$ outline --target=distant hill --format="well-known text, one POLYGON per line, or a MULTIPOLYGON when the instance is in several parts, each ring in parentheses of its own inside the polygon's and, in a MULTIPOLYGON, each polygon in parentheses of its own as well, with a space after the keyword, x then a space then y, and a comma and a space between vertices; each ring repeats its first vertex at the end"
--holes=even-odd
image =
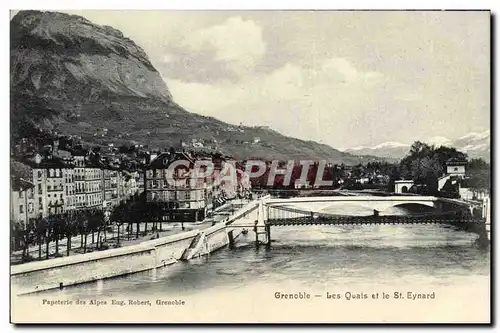
MULTIPOLYGON (((457 139, 452 140, 444 137, 436 137, 421 141, 438 146, 442 145, 456 148, 458 150, 467 154, 471 158, 481 158, 488 162, 490 161, 490 147, 491 141, 490 130, 480 133, 472 132, 457 139)), ((409 151, 412 144, 408 144, 396 142, 387 142, 375 146, 369 147, 364 146, 345 149, 344 152, 362 155, 371 155, 382 158, 395 159, 402 159, 409 151)))
POLYGON ((327 160, 333 163, 353 164, 381 159, 373 156, 356 156, 319 143, 291 138, 264 127, 241 127, 225 123, 216 119, 188 112, 175 103, 167 87, 143 50, 119 31, 111 27, 96 25, 82 17, 54 12, 21 11, 10 21, 11 45, 10 49, 11 71, 11 130, 13 141, 30 135, 32 127, 80 137, 86 142, 94 144, 143 144, 153 148, 178 147, 182 141, 190 145, 201 146, 240 158, 256 157, 271 159, 304 159, 327 160))

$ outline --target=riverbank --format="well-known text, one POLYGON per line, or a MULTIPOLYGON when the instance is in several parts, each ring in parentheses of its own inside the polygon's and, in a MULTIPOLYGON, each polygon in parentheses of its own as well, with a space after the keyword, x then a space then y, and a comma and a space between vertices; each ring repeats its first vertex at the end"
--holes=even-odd
MULTIPOLYGON (((87 246, 84 252, 85 239, 81 235, 73 236, 70 243, 71 247, 69 251, 69 256, 122 247, 134 245, 153 239, 166 237, 190 230, 207 228, 229 217, 236 210, 249 201, 242 199, 234 199, 215 209, 212 217, 206 219, 200 222, 162 222, 157 223, 157 231, 152 231, 153 222, 141 222, 139 225, 139 233, 137 233, 137 223, 131 224, 131 231, 127 232, 127 225, 122 225, 118 234, 118 226, 112 225, 110 230, 100 235, 103 239, 104 249, 98 250, 97 245, 98 240, 97 232, 87 234, 87 246)), ((35 261, 48 260, 68 256, 67 242, 68 238, 60 239, 57 246, 55 241, 50 242, 48 248, 49 255, 47 259, 47 246, 44 242, 40 247, 37 245, 30 246, 27 252, 31 258, 31 262, 35 261)), ((23 250, 12 252, 10 259, 11 266, 26 263, 23 259, 23 250)))
POLYGON ((245 215, 245 207, 251 207, 252 211, 255 210, 256 203, 233 202, 233 205, 229 205, 217 211, 214 217, 202 224, 189 223, 189 232, 184 222, 184 230, 175 229, 164 231, 164 237, 157 237, 160 233, 155 233, 154 239, 144 236, 131 240, 124 240, 128 246, 101 251, 79 254, 74 251, 68 256, 52 259, 32 262, 11 266, 11 284, 13 293, 18 295, 31 293, 114 277, 153 269, 175 263, 179 260, 188 260, 194 257, 208 254, 229 244, 229 237, 226 222, 245 215), (231 217, 226 217, 229 210, 231 217), (237 209, 241 204, 242 208, 237 209))

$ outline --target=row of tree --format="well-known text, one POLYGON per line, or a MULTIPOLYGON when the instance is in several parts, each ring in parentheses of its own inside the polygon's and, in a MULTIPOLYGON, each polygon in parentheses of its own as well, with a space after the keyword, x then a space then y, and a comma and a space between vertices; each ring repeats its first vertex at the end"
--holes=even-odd
POLYGON ((80 235, 81 247, 84 253, 88 252, 89 244, 95 244, 96 249, 106 249, 107 231, 113 225, 117 227, 116 243, 119 247, 123 236, 130 240, 135 230, 135 238, 150 232, 162 231, 162 221, 166 208, 160 203, 146 203, 143 195, 136 195, 114 207, 110 214, 106 214, 103 210, 97 209, 68 211, 62 214, 56 214, 31 220, 26 226, 22 223, 11 221, 11 251, 18 251, 22 249, 22 257, 24 262, 33 259, 29 255, 28 247, 38 245, 38 259, 49 259, 51 243, 55 248, 55 256, 63 256, 59 251, 59 244, 60 240, 66 239, 66 255, 69 255, 72 248, 72 238, 80 235), (45 247, 45 256, 41 255, 43 247, 45 247))
POLYGON ((94 209, 88 210, 73 210, 60 214, 56 214, 45 217, 40 217, 36 219, 32 219, 25 225, 15 221, 11 221, 11 250, 14 251, 22 249, 23 253, 22 256, 24 260, 29 259, 28 248, 34 245, 38 245, 38 258, 42 260, 42 248, 45 244, 45 258, 49 259, 49 253, 50 243, 54 242, 56 256, 62 256, 59 252, 59 241, 65 238, 67 239, 67 247, 66 251, 68 256, 72 246, 71 241, 74 236, 80 235, 83 252, 87 251, 88 234, 92 234, 92 243, 96 243, 98 248, 101 234, 106 232, 105 228, 107 221, 102 210, 94 209), (97 244, 94 240, 97 233, 97 244))

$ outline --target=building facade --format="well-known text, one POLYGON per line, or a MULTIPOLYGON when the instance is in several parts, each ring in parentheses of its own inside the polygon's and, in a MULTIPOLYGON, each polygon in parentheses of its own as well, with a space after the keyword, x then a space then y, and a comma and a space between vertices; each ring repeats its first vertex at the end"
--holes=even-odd
POLYGON ((103 170, 96 166, 88 165, 85 169, 85 184, 86 204, 85 208, 94 208, 98 209, 103 207, 102 179, 103 170))
POLYGON ((461 178, 465 178, 466 172, 466 166, 467 162, 466 161, 456 160, 448 160, 446 163, 446 173, 451 176, 456 176, 461 178))
POLYGON ((74 178, 74 205, 75 209, 84 209, 86 204, 85 178, 85 155, 83 154, 74 156, 74 166, 75 164, 73 180, 74 178))
POLYGON ((205 178, 192 177, 192 174, 195 162, 193 158, 186 153, 163 153, 153 159, 146 169, 145 176, 146 203, 155 204, 163 211, 163 220, 200 221, 204 219, 207 212, 206 187, 206 182, 205 178), (185 162, 185 165, 181 165, 173 170, 169 174, 169 167, 178 161, 185 162))
POLYGON ((73 198, 74 194, 73 177, 73 166, 62 161, 56 158, 52 158, 41 160, 39 156, 36 156, 32 168, 32 180, 34 185, 35 209, 38 215, 47 216, 57 214, 61 214, 68 210, 74 208, 74 202, 73 198))
POLYGON ((25 229, 30 220, 37 218, 37 211, 35 208, 35 190, 34 192, 35 185, 31 182, 18 177, 11 177, 10 216, 12 221, 21 223, 25 229))
POLYGON ((407 193, 414 184, 414 181, 412 180, 396 180, 394 183, 395 188, 394 191, 396 193, 401 193, 399 194, 406 193, 407 193))

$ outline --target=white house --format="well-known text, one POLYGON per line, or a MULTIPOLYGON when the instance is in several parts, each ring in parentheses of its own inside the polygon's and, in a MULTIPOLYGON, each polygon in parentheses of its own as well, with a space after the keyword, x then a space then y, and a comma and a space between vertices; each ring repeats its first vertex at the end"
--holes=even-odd
POLYGON ((393 183, 395 183, 395 188, 394 192, 397 193, 407 193, 412 186, 414 185, 414 181, 412 180, 397 180, 393 183))
POLYGON ((461 178, 465 178, 466 168, 467 161, 455 160, 450 159, 450 160, 446 162, 446 173, 451 176, 456 176, 461 178))

